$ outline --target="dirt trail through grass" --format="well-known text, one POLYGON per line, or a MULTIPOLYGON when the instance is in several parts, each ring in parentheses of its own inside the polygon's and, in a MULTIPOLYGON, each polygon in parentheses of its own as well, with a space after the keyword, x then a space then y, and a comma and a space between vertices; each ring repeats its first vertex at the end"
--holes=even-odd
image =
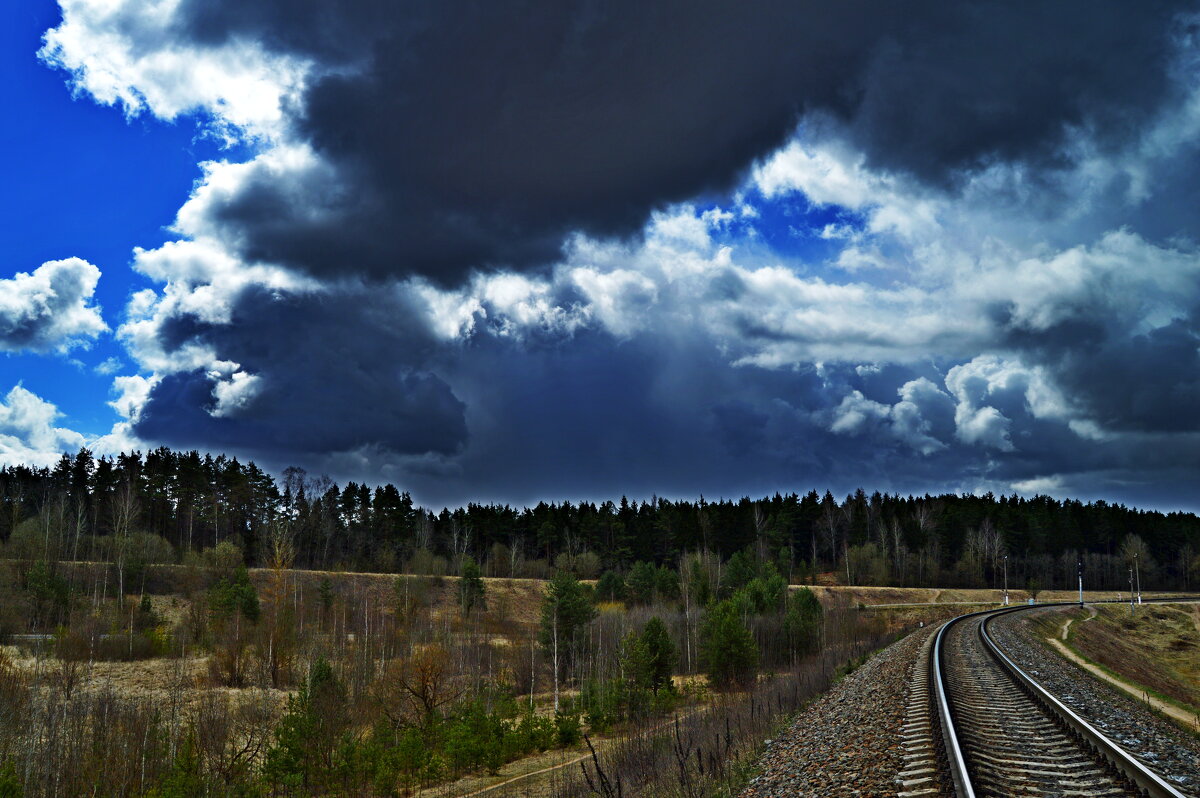
MULTIPOLYGON (((1060 633, 1061 640, 1064 641, 1068 640, 1069 629, 1075 618, 1067 618, 1062 627, 1060 633)), ((1097 617, 1097 610, 1093 607, 1089 606, 1087 609, 1089 610, 1089 616, 1083 621, 1090 621, 1097 617)))
POLYGON ((589 753, 561 763, 512 777, 505 780, 462 795, 460 798, 472 798, 520 781, 577 764, 591 758, 589 753))
POLYGON ((1079 656, 1058 639, 1049 638, 1048 642, 1063 656, 1098 678, 1124 691, 1138 700, 1146 703, 1168 716, 1190 727, 1200 726, 1200 717, 1181 708, 1150 695, 1137 685, 1121 680, 1079 656))

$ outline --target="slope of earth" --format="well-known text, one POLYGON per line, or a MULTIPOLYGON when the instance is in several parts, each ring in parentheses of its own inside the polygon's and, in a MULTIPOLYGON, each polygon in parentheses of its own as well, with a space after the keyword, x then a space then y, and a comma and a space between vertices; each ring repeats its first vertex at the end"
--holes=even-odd
POLYGON ((1128 679, 1195 710, 1200 709, 1200 605, 1152 605, 1143 604, 1131 614, 1127 606, 1099 606, 1096 618, 1089 622, 1072 624, 1066 643, 1081 655, 1128 679))
POLYGON ((896 779, 902 765, 901 732, 909 684, 922 642, 932 629, 926 628, 905 637, 875 655, 805 709, 777 739, 770 741, 759 765, 761 771, 742 792, 742 798, 761 798, 789 796, 879 796, 896 794, 896 779))

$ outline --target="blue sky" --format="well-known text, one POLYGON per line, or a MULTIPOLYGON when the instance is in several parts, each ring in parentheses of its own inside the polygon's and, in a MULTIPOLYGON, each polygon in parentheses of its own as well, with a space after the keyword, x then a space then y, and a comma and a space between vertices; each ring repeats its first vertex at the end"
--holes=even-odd
POLYGON ((748 493, 804 489, 1037 492, 1192 508, 1200 439, 1200 259, 1191 204, 1200 171, 1192 7, 1165 2, 1137 10, 1115 2, 1017 12, 1000 4, 949 14, 937 3, 911 3, 902 18, 868 2, 814 13, 784 2, 751 16, 723 5, 684 9, 690 24, 666 24, 663 9, 622 2, 597 17, 583 1, 548 4, 531 24, 517 24, 495 8, 400 8, 373 0, 295 10, 289 4, 134 0, 37 2, 8 7, 0 31, 0 157, 6 273, 0 287, 0 460, 43 463, 83 442, 102 453, 163 444, 214 451, 371 482, 394 480, 428 502, 748 493))
MULTIPOLYGON (((4 221, 0 228, 0 246, 8 272, 31 271, 46 261, 78 256, 100 267, 105 273, 95 292, 109 326, 115 327, 132 290, 147 283, 128 269, 134 246, 155 247, 172 237, 166 229, 200 173, 198 162, 218 154, 214 141, 198 136, 196 125, 188 119, 169 124, 148 116, 127 121, 118 109, 100 106, 87 97, 74 97, 63 72, 44 65, 37 57, 44 33, 62 21, 57 3, 30 0, 5 5, 0 31, 0 103, 10 110, 0 131, 0 166, 5 176, 0 192, 4 221)), ((93 367, 112 357, 125 358, 124 350, 109 336, 101 336, 87 349, 74 349, 69 358, 14 352, 0 360, 0 385, 19 383, 58 404, 68 425, 93 436, 108 432, 117 416, 107 405, 112 376, 93 373, 93 367)))

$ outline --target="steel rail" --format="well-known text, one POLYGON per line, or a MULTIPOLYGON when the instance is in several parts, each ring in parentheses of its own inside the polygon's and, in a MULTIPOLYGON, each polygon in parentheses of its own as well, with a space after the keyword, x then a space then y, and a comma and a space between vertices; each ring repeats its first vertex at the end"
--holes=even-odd
POLYGON ((947 693, 946 681, 942 669, 942 644, 948 630, 957 623, 965 619, 982 613, 969 613, 952 619, 941 626, 938 631, 933 648, 930 672, 933 680, 934 694, 940 721, 943 752, 947 760, 949 771, 956 795, 960 798, 976 798, 966 763, 965 756, 959 744, 947 693))
MULTIPOLYGON (((1011 613, 1045 607, 1082 606, 1074 601, 986 610, 957 616, 947 622, 938 630, 932 653, 931 674, 937 711, 941 726, 943 749, 957 798, 976 798, 963 750, 958 739, 942 666, 943 654, 943 641, 949 629, 959 622, 978 616, 987 616, 980 625, 979 634, 989 654, 1044 707, 1070 730, 1089 745, 1150 798, 1188 798, 1070 709, 1010 659, 988 635, 986 628, 993 618, 1011 613)), ((1147 599, 1146 602, 1194 601, 1198 599, 1190 597, 1147 599)), ((1086 603, 1125 603, 1103 601, 1086 603)))

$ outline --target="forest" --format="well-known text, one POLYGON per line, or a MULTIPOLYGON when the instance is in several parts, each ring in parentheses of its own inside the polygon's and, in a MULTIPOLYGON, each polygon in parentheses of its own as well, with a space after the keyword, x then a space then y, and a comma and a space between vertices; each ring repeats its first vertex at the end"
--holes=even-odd
POLYGON ((283 526, 294 543, 294 564, 300 568, 439 574, 456 573, 464 556, 478 560, 487 576, 546 578, 564 565, 584 579, 627 570, 637 561, 676 566, 686 552, 710 552, 724 561, 744 550, 773 563, 791 583, 813 582, 821 575, 848 584, 963 587, 1023 586, 1073 588, 1080 567, 1089 588, 1125 589, 1135 554, 1142 584, 1161 589, 1190 589, 1200 568, 1200 519, 1191 513, 1146 511, 1109 503, 991 495, 900 496, 859 491, 841 498, 815 491, 741 500, 677 500, 542 502, 531 508, 481 503, 437 511, 416 506, 408 493, 395 485, 338 484, 290 467, 277 478, 235 458, 161 449, 98 458, 86 449, 64 457, 52 468, 10 466, 0 470, 0 535, 8 558, 181 563, 228 540, 238 546, 251 566, 266 564, 272 531, 283 526))

